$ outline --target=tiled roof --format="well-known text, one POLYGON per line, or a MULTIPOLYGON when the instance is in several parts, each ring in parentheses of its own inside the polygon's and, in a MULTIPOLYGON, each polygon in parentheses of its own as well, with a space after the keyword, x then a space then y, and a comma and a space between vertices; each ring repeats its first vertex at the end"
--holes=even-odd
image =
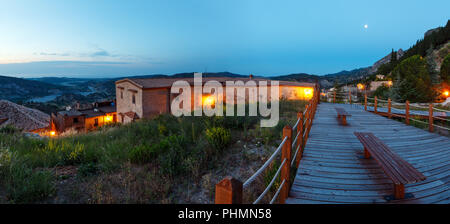
POLYGON ((70 110, 68 111, 60 111, 57 113, 63 116, 80 116, 83 114, 76 110, 70 110))
POLYGON ((124 113, 124 115, 129 117, 133 119, 137 119, 140 117, 134 112, 131 111, 124 113))
POLYGON ((116 107, 114 106, 100 106, 102 107, 98 107, 98 110, 103 112, 106 113, 111 113, 116 112, 116 107))
MULTIPOLYGON (((127 81, 132 83, 139 87, 144 89, 157 88, 166 88, 171 87, 174 82, 180 80, 187 81, 190 85, 194 85, 194 78, 146 78, 142 79, 138 78, 133 78, 129 79, 127 78, 117 81, 116 80, 116 84, 127 81)), ((242 78, 220 77, 205 77, 201 79, 203 84, 209 81, 216 80, 224 85, 226 81, 236 81, 240 80, 245 82, 249 81, 249 78, 242 78)), ((287 81, 279 81, 279 85, 286 86, 303 86, 314 87, 314 83, 297 82, 287 81)), ((270 85, 270 81, 278 81, 276 80, 262 79, 258 78, 254 78, 250 80, 253 80, 258 84, 259 81, 268 81, 268 85, 270 85)))

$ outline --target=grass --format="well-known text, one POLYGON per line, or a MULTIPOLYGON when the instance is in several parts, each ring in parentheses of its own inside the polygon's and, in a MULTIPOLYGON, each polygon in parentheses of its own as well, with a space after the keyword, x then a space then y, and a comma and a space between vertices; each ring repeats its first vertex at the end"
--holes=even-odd
POLYGON ((162 115, 150 120, 143 120, 125 125, 111 125, 91 133, 48 139, 26 137, 20 131, 10 127, 0 129, 0 187, 5 189, 5 200, 10 203, 38 203, 47 201, 63 190, 68 194, 77 197, 67 197, 64 202, 107 203, 171 203, 185 200, 177 198, 177 191, 184 192, 187 188, 199 185, 204 175, 218 169, 226 168, 217 165, 238 141, 246 142, 261 138, 261 144, 268 146, 277 145, 277 141, 281 140, 282 129, 285 124, 293 124, 296 119, 296 113, 302 109, 307 102, 301 101, 284 101, 280 101, 280 122, 275 128, 259 128, 260 117, 174 117, 170 115, 162 115), (75 166, 75 174, 59 174, 59 169, 75 166), (59 179, 66 184, 61 185, 59 179), (65 185, 72 185, 71 189, 65 185))

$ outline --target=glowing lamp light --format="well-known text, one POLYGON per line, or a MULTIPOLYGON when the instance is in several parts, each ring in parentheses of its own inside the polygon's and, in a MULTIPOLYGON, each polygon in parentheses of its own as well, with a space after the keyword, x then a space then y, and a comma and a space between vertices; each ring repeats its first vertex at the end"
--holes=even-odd
POLYGON ((50 136, 55 136, 56 134, 56 132, 54 131, 50 131, 50 136))
POLYGON ((444 96, 448 97, 450 95, 449 91, 444 91, 443 94, 444 96))
POLYGON ((363 90, 364 89, 364 85, 360 83, 359 84, 358 82, 357 87, 359 90, 363 90))
POLYGON ((313 90, 310 88, 305 88, 304 90, 304 94, 306 98, 311 98, 313 93, 313 90))
POLYGON ((213 96, 205 96, 207 97, 203 97, 203 104, 205 105, 209 105, 211 106, 215 104, 215 100, 213 96))
POLYGON ((105 119, 107 122, 113 121, 112 120, 111 116, 106 116, 105 119))
POLYGON ((387 84, 389 87, 393 85, 393 82, 392 81, 388 81, 388 84, 387 84))

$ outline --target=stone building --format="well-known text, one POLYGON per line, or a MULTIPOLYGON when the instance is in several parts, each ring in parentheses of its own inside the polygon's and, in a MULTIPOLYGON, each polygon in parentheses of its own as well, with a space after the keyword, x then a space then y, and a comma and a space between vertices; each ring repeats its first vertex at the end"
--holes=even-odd
POLYGON ((113 101, 109 101, 105 102, 96 102, 86 109, 87 108, 81 109, 75 108, 73 109, 69 108, 65 111, 60 111, 55 114, 51 114, 51 129, 58 133, 62 133, 68 130, 73 130, 78 132, 85 131, 93 130, 106 124, 113 123, 117 122, 117 116, 115 102, 113 101))
MULTIPOLYGON (((191 94, 194 95, 194 78, 149 78, 143 79, 127 78, 122 80, 116 81, 116 95, 118 122, 127 123, 142 118, 150 118, 156 115, 171 112, 171 102, 179 95, 170 93, 172 85, 175 81, 182 80, 187 81, 191 87, 191 94)), ((279 81, 279 96, 288 99, 310 99, 313 95, 316 84, 312 83, 305 83, 285 81, 279 81)), ((270 89, 270 80, 264 79, 255 79, 251 76, 247 78, 213 77, 206 78, 202 78, 202 85, 211 80, 218 81, 224 88, 226 81, 242 81, 245 83, 250 80, 255 81, 258 86, 259 81, 268 81, 268 89, 270 89)), ((205 103, 206 94, 203 94, 198 102, 205 103)), ((192 101, 191 105, 194 109, 194 97, 190 97, 192 101)), ((235 93, 235 104, 239 97, 235 93)), ((245 98, 248 103, 248 89, 245 98)), ((225 88, 223 98, 225 101, 225 88)))

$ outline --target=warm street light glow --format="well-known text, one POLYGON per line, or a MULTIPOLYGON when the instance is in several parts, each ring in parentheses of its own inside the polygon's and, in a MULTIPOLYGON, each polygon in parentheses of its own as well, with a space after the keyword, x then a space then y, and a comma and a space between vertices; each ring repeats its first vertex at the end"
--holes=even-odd
POLYGON ((308 99, 312 98, 313 90, 312 88, 305 88, 304 90, 304 94, 307 99, 308 99))
POLYGON ((55 136, 56 134, 56 132, 54 131, 50 131, 50 136, 55 136))
POLYGON ((215 104, 215 100, 213 96, 207 96, 203 97, 203 105, 209 105, 211 106, 215 104))
POLYGON ((363 90, 364 89, 364 85, 360 83, 359 84, 358 82, 357 87, 359 90, 363 90))
POLYGON ((390 88, 393 84, 393 82, 392 81, 388 81, 388 84, 387 84, 390 88))
POLYGON ((449 91, 444 91, 443 94, 444 96, 448 97, 449 95, 449 91))
POLYGON ((106 115, 105 120, 108 122, 112 121, 112 117, 111 116, 107 116, 106 115))

